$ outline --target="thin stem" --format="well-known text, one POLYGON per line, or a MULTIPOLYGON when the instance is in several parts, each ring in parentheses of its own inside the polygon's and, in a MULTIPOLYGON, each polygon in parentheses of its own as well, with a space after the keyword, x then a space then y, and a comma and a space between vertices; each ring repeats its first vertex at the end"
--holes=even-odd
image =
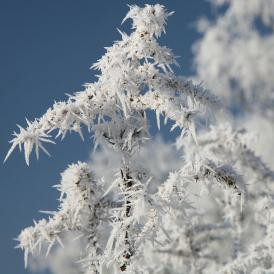
MULTIPOLYGON (((124 241, 126 248, 123 253, 124 263, 120 266, 120 270, 122 271, 126 271, 127 267, 128 263, 129 265, 129 260, 132 256, 133 254, 133 250, 130 243, 129 236, 130 225, 127 225, 126 228, 124 241)), ((124 186, 126 189, 126 190, 133 186, 133 180, 129 173, 128 166, 125 173, 121 168, 121 175, 124 182, 124 186)), ((125 202, 126 206, 125 211, 125 218, 129 218, 131 215, 131 195, 129 194, 125 194, 125 202)))

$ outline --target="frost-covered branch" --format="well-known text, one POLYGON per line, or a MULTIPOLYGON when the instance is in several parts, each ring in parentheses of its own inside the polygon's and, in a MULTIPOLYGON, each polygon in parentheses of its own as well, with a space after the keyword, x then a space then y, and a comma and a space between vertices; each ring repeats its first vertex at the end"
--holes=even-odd
POLYGON ((26 130, 19 126, 19 133, 14 133, 15 137, 11 141, 12 145, 5 159, 6 160, 17 146, 24 147, 26 163, 29 164, 29 157, 34 146, 37 158, 39 157, 39 148, 48 154, 42 142, 52 142, 50 133, 55 130, 59 130, 57 136, 65 137, 68 131, 75 131, 83 138, 81 127, 85 125, 92 132, 96 133, 97 125, 105 124, 109 119, 117 125, 136 111, 153 109, 158 117, 162 111, 179 126, 193 131, 194 126, 191 117, 196 114, 214 105, 218 105, 218 99, 207 90, 188 81, 176 76, 172 72, 171 65, 177 63, 175 57, 170 49, 160 46, 156 39, 164 29, 166 19, 169 15, 161 5, 152 6, 148 5, 143 9, 133 6, 126 18, 132 18, 134 31, 129 36, 121 32, 122 40, 114 43, 112 47, 107 48, 107 53, 92 66, 102 72, 97 83, 86 84, 85 90, 74 94, 65 102, 57 102, 40 118, 28 123, 26 130), (176 103, 170 101, 170 97, 175 97, 176 103), (172 114, 169 110, 175 107, 176 111, 172 114))

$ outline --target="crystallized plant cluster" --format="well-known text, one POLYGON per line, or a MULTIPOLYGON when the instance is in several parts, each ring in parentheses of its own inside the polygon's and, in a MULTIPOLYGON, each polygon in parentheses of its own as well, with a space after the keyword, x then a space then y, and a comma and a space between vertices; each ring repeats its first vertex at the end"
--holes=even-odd
POLYGON ((29 254, 34 254, 46 247, 48 254, 53 246, 62 245, 65 233, 76 232, 85 244, 79 255, 79 262, 85 274, 104 273, 249 273, 255 269, 272 269, 273 225, 273 197, 271 187, 274 176, 272 172, 254 153, 248 144, 248 134, 244 131, 235 131, 228 125, 215 126, 208 130, 196 130, 197 123, 203 124, 209 113, 220 107, 219 100, 206 89, 174 73, 173 66, 177 65, 176 58, 170 49, 159 44, 157 39, 165 30, 166 19, 173 13, 168 13, 162 5, 132 6, 124 20, 129 19, 133 21, 131 34, 120 32, 122 39, 106 49, 106 53, 92 67, 100 72, 97 82, 86 84, 84 90, 76 93, 63 102, 56 102, 42 117, 28 123, 26 128, 19 127, 19 132, 15 132, 6 159, 16 147, 24 150, 26 163, 29 164, 30 153, 34 150, 38 159, 40 149, 48 153, 43 143, 54 143, 52 136, 64 138, 68 132, 75 131, 83 138, 81 127, 85 126, 94 137, 94 146, 107 149, 119 155, 119 160, 113 168, 113 175, 109 181, 95 175, 89 164, 80 162, 70 165, 61 175, 61 181, 56 187, 60 193, 60 207, 48 217, 23 230, 18 237, 20 248, 24 250, 26 266, 29 254), (150 167, 136 160, 150 138, 148 111, 155 113, 158 129, 162 120, 172 122, 171 131, 178 126, 180 133, 176 143, 183 156, 182 167, 169 173, 164 182, 155 180, 150 167), (264 235, 258 240, 248 241, 255 235, 264 235), (255 228, 250 230, 250 223, 255 228))

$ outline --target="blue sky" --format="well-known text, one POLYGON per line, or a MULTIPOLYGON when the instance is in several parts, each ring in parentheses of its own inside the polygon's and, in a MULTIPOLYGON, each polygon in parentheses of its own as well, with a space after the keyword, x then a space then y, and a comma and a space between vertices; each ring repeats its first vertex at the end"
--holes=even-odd
MULTIPOLYGON (((71 93, 81 90, 81 84, 94 81, 94 73, 89 68, 104 52, 104 46, 110 46, 114 40, 121 39, 116 27, 129 32, 129 22, 121 27, 121 22, 128 10, 127 4, 136 4, 140 5, 158 3, 164 4, 171 11, 175 11, 174 15, 168 19, 167 35, 161 39, 161 43, 173 49, 176 55, 182 56, 179 60, 181 64, 180 73, 186 75, 191 74, 191 44, 199 37, 191 25, 200 16, 209 16, 210 10, 209 4, 202 0, 144 1, 137 1, 59 0, 0 0, 0 7, 0 61, 0 115, 1 124, 0 147, 0 158, 4 159, 5 155, 8 150, 12 132, 16 129, 16 123, 25 126, 25 117, 31 120, 42 115, 52 104, 54 100, 66 100, 65 93, 71 93)), ((23 260, 23 253, 13 247, 17 244, 13 239, 18 235, 21 229, 32 224, 32 219, 39 219, 43 216, 38 210, 54 210, 57 206, 58 191, 50 187, 58 182, 60 178, 59 173, 65 169, 69 163, 79 160, 85 161, 89 158, 89 154, 92 143, 87 133, 84 142, 76 135, 72 134, 57 145, 46 146, 52 155, 51 159, 43 154, 38 162, 33 156, 30 167, 24 163, 23 155, 16 151, 4 165, 0 165, 1 178, 0 193, 0 250, 1 274, 18 274, 31 273, 24 269, 23 260)))

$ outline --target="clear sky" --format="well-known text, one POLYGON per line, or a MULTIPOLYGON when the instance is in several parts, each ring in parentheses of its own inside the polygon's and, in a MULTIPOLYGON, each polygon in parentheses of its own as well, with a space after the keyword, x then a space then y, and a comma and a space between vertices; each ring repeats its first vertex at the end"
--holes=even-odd
MULTIPOLYGON (((5 155, 8 150, 12 132, 16 129, 16 123, 25 126, 25 117, 32 120, 36 117, 40 117, 55 100, 66 100, 65 93, 71 93, 81 90, 81 84, 94 81, 94 72, 89 69, 90 65, 98 59, 104 52, 104 46, 110 46, 114 40, 121 39, 116 27, 129 32, 129 22, 121 27, 121 22, 128 10, 127 4, 136 4, 141 5, 158 3, 163 4, 171 11, 175 11, 174 15, 168 19, 167 35, 161 39, 161 43, 173 49, 175 54, 182 57, 178 60, 181 64, 180 73, 184 75, 191 75, 191 44, 199 37, 191 24, 201 16, 209 16, 210 8, 207 2, 202 0, 141 1, 107 0, 109 1, 87 0, 0 0, 0 119, 1 124, 0 147, 0 159, 4 159, 5 155)), ((54 210, 57 206, 58 192, 50 186, 57 184, 60 178, 59 173, 65 169, 69 163, 79 160, 86 161, 89 157, 89 153, 92 146, 91 140, 86 133, 84 143, 76 134, 71 134, 56 145, 47 146, 52 156, 41 155, 39 162, 32 156, 30 168, 25 164, 23 156, 16 151, 4 165, 0 164, 1 183, 0 188, 0 274, 18 274, 31 273, 24 269, 22 251, 13 248, 17 244, 13 239, 18 235, 21 229, 32 224, 33 219, 39 220, 43 216, 38 210, 54 210)))

